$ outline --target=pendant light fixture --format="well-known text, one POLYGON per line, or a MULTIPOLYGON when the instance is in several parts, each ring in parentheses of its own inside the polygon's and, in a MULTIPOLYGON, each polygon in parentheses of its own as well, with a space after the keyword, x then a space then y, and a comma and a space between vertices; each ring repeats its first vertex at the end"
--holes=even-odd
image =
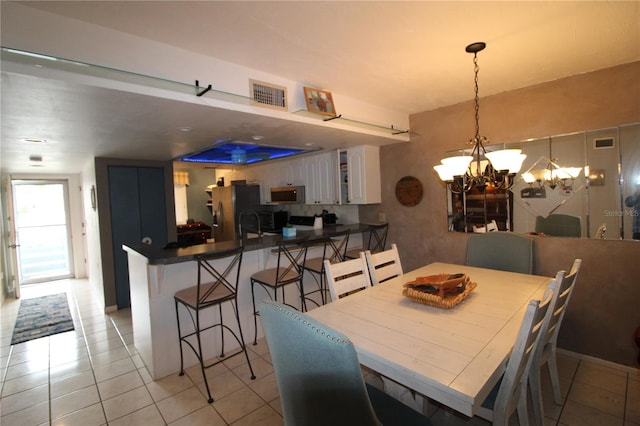
POLYGON ((545 187, 555 191, 556 187, 565 192, 569 192, 573 190, 574 181, 578 178, 583 169, 579 167, 562 167, 557 163, 557 159, 553 157, 552 148, 552 141, 550 137, 548 140, 549 152, 549 157, 542 157, 527 170, 526 172, 522 173, 522 179, 530 186, 522 192, 528 191, 528 194, 534 194, 538 198, 542 198, 546 197, 545 187), (539 165, 545 165, 541 169, 539 165))
POLYGON ((475 92, 475 135, 468 143, 473 146, 470 154, 441 159, 441 164, 433 166, 440 178, 453 193, 467 192, 474 188, 483 191, 489 186, 499 189, 509 189, 513 184, 513 177, 519 172, 526 155, 521 153, 521 149, 508 149, 493 151, 487 151, 484 146, 490 144, 486 137, 480 135, 479 120, 478 67, 477 53, 485 49, 487 43, 481 42, 475 42, 466 47, 466 52, 474 54, 475 92))

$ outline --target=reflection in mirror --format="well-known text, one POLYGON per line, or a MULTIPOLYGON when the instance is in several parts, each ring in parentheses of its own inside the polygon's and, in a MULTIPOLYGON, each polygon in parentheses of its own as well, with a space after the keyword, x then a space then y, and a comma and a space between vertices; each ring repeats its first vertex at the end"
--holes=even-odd
POLYGON ((640 124, 635 123, 622 126, 505 144, 506 148, 520 147, 527 156, 511 190, 480 193, 459 194, 447 193, 447 199, 450 231, 467 232, 485 232, 496 226, 500 230, 510 230, 521 233, 536 233, 551 236, 568 236, 605 239, 633 239, 633 220, 640 212, 635 208, 625 205, 625 199, 640 190, 640 124))

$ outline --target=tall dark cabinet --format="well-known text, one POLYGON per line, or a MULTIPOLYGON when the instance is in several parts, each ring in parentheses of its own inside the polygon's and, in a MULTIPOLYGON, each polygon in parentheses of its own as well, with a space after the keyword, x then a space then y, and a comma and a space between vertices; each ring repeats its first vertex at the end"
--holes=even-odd
POLYGON ((96 159, 96 178, 98 190, 103 278, 106 306, 117 305, 118 309, 130 307, 129 276, 127 254, 122 248, 123 244, 134 245, 149 241, 153 247, 163 248, 168 242, 176 239, 172 173, 171 163, 157 162, 140 162, 110 159, 96 159))

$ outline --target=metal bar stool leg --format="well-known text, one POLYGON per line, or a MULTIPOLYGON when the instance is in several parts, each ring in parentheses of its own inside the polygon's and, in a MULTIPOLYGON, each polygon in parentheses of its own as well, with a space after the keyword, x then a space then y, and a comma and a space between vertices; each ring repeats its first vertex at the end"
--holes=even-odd
POLYGON ((180 358, 180 370, 179 375, 182 376, 184 375, 184 360, 183 356, 182 339, 180 324, 178 308, 178 301, 174 299, 176 313, 177 321, 178 334, 179 338, 180 358))

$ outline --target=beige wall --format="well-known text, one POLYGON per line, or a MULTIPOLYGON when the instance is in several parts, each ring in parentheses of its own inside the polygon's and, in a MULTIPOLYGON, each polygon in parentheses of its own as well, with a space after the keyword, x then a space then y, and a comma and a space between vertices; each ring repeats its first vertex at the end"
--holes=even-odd
MULTIPOLYGON (((468 102, 411 116, 411 130, 417 134, 410 142, 382 147, 381 152, 383 203, 374 207, 364 206, 360 207, 360 222, 377 221, 379 212, 384 212, 390 224, 389 242, 398 243, 404 268, 408 270, 428 262, 439 261, 464 264, 467 234, 447 232, 445 190, 433 172, 432 166, 438 163, 446 151, 464 147, 465 142, 474 135, 473 102, 468 102), (407 174, 417 177, 424 185, 424 198, 416 207, 403 207, 395 199, 395 183, 407 174)), ((552 276, 557 270, 570 268, 573 258, 583 258, 583 267, 561 332, 559 347, 618 363, 637 366, 638 349, 633 340, 634 331, 640 324, 640 283, 632 267, 640 258, 640 242, 537 237, 535 241, 535 258, 534 273, 552 276)), ((480 132, 494 143, 501 143, 619 125, 640 121, 640 62, 629 64, 483 98, 480 103, 480 132)), ((472 92, 470 77, 470 97, 472 92)))

